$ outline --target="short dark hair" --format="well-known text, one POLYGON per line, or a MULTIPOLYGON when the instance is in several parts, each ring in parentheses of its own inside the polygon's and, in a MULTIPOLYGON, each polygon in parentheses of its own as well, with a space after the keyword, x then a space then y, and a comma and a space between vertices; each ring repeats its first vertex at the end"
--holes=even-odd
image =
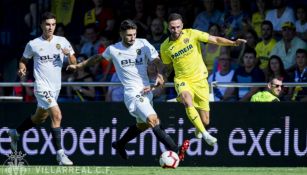
POLYGON ((123 21, 122 21, 120 25, 120 29, 121 33, 123 31, 125 31, 129 29, 137 29, 137 26, 132 20, 128 19, 123 21))
POLYGON ((246 47, 245 51, 244 49, 244 54, 243 55, 247 53, 250 53, 254 55, 256 59, 256 54, 257 56, 255 49, 250 47, 246 47))
POLYGON ((53 13, 49 12, 44 12, 41 17, 40 23, 43 23, 45 20, 50 19, 56 19, 56 17, 53 13))
POLYGON ((175 20, 179 20, 183 21, 183 19, 181 15, 177 13, 171 13, 168 18, 168 22, 174 21, 175 20))
POLYGON ((302 53, 306 55, 307 57, 307 50, 300 48, 301 49, 297 49, 296 54, 302 53))
POLYGON ((261 26, 266 25, 270 26, 271 30, 273 30, 273 25, 271 21, 265 20, 264 20, 261 25, 261 26))

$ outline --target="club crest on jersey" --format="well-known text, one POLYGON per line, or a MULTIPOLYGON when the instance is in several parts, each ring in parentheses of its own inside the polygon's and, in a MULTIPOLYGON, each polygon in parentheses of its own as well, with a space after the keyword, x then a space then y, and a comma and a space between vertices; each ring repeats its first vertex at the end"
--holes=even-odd
POLYGON ((50 98, 47 99, 48 103, 52 103, 52 99, 50 98))
POLYGON ((182 41, 186 44, 189 43, 189 38, 186 38, 182 41))
POLYGON ((43 48, 40 48, 39 51, 43 51, 43 48))
POLYGON ((56 44, 56 47, 59 51, 61 49, 61 45, 60 44, 56 44))
POLYGON ((141 55, 141 49, 137 49, 136 51, 137 55, 141 55))

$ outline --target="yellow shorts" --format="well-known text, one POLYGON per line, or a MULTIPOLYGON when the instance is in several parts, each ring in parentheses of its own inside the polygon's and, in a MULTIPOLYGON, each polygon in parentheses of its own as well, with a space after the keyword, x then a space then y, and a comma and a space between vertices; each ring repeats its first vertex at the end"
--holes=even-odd
POLYGON ((176 91, 178 95, 177 100, 177 101, 181 102, 181 100, 179 96, 183 91, 187 91, 192 95, 193 103, 194 107, 201 110, 207 111, 209 112, 210 111, 209 102, 209 85, 206 79, 196 82, 191 82, 183 80, 177 79, 175 79, 174 82, 176 91))

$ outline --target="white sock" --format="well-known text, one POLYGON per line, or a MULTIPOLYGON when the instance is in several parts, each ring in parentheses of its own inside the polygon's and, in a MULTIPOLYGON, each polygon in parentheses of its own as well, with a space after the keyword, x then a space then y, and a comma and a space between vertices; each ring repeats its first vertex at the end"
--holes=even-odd
POLYGON ((202 134, 204 139, 208 139, 211 135, 205 130, 202 134))
POLYGON ((64 151, 65 150, 61 149, 57 151, 57 154, 64 154, 64 151))

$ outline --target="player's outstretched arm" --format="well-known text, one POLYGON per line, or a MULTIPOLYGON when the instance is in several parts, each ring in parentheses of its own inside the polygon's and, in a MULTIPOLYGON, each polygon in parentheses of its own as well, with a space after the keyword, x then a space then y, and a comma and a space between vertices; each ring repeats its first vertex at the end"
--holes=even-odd
POLYGON ((26 76, 27 68, 26 69, 27 60, 28 59, 26 59, 23 57, 22 57, 19 62, 18 76, 22 77, 21 78, 25 76, 26 76))
POLYGON ((71 65, 67 66, 66 70, 75 71, 79 69, 94 65, 95 64, 100 62, 103 58, 101 54, 97 54, 97 55, 92 56, 86 60, 84 60, 84 61, 80 63, 75 65, 71 65))
POLYGON ((240 46, 238 45, 248 42, 244 39, 238 39, 234 41, 232 41, 228 39, 222 37, 214 36, 210 35, 208 41, 209 43, 223 46, 240 46))

